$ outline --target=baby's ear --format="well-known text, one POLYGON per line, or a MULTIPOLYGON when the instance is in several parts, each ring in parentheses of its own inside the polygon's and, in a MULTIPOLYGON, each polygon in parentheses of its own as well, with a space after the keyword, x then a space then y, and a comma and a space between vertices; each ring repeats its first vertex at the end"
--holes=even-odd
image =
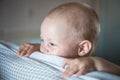
POLYGON ((78 51, 78 55, 82 57, 82 56, 86 56, 89 55, 90 52, 92 47, 92 43, 88 40, 86 40, 82 41, 79 45, 78 51))

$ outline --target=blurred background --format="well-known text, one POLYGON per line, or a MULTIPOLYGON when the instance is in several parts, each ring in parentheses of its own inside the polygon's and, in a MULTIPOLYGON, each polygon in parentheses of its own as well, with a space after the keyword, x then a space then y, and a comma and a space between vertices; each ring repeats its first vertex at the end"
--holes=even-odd
POLYGON ((116 64, 120 65, 120 41, 119 33, 120 35, 120 4, 119 6, 120 0, 0 0, 0 39, 12 42, 19 45, 26 42, 30 42, 32 40, 39 39, 40 31, 40 26, 42 22, 42 21, 49 11, 58 5, 67 2, 84 2, 90 5, 96 11, 100 18, 101 28, 101 34, 99 39, 98 44, 96 51, 97 55, 106 59, 116 64))

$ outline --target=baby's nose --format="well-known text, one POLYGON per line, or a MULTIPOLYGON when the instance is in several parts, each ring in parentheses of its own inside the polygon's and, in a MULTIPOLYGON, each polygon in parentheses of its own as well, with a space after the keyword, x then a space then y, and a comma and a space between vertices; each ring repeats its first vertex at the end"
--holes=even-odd
POLYGON ((46 54, 50 52, 49 51, 45 45, 41 45, 40 50, 42 52, 46 54))

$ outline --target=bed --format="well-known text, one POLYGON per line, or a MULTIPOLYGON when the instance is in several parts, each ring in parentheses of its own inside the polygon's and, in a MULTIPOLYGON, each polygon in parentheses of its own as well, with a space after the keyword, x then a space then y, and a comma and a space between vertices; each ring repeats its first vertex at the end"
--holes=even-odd
MULTIPOLYGON (((40 53, 41 52, 35 52, 29 57, 20 57, 17 55, 17 51, 19 47, 19 46, 13 43, 0 40, 0 80, 64 80, 61 77, 61 75, 64 71, 65 70, 61 68, 61 63, 66 59, 61 57, 60 57, 52 55, 40 53)), ((103 72, 91 72, 84 75, 77 77, 74 75, 69 78, 66 78, 66 80, 120 80, 120 77, 115 75, 103 72)), ((34 42, 33 40, 32 42, 34 42)))

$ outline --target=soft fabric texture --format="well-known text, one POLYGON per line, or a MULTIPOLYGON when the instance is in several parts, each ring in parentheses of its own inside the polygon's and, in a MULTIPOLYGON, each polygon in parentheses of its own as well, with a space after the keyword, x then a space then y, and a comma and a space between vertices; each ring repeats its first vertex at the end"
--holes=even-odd
MULTIPOLYGON (((43 54, 39 52, 34 52, 29 58, 27 57, 18 57, 18 55, 16 54, 19 47, 16 45, 12 43, 7 42, 0 40, 0 80, 64 80, 61 77, 62 72, 63 74, 64 69, 62 69, 61 64, 65 59, 65 58, 60 57, 52 55, 44 54, 43 54)), ((120 77, 115 75, 110 74, 102 72, 91 72, 83 76, 77 77, 74 75, 69 78, 65 79, 68 80, 120 80, 120 77)))

